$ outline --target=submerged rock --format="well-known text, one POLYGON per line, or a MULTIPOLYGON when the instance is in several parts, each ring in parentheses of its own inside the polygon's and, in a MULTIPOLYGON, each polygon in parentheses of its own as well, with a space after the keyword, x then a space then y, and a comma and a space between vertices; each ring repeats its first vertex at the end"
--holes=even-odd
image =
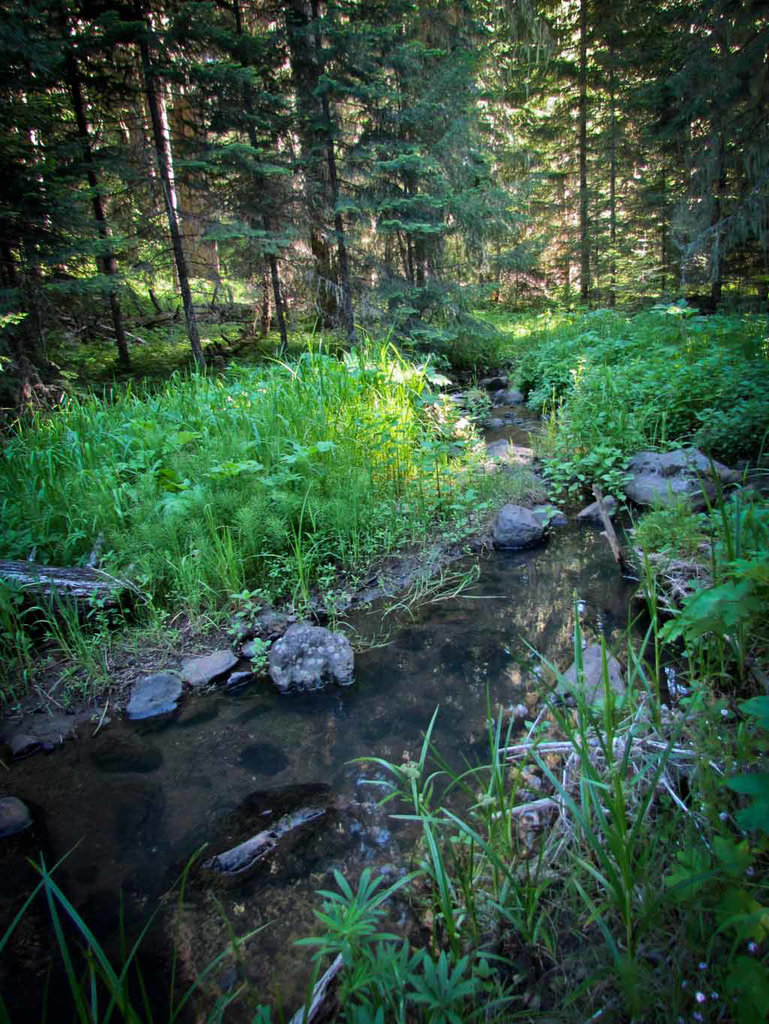
POLYGON ((0 797, 0 838, 9 837, 28 828, 33 822, 28 808, 19 798, 12 796, 0 797))
POLYGON ((625 490, 628 497, 637 504, 670 506, 682 499, 687 500, 693 509, 706 507, 705 491, 709 500, 717 494, 716 480, 726 483, 739 480, 739 474, 720 463, 710 459, 698 449, 681 449, 668 452, 643 451, 637 454, 629 461, 628 470, 631 476, 625 490))
POLYGON ((182 663, 181 677, 183 681, 193 687, 201 687, 211 684, 227 674, 234 668, 238 661, 237 657, 231 650, 220 650, 204 656, 185 659, 182 663))
MULTIPOLYGON (((604 704, 605 694, 603 674, 602 650, 600 644, 591 644, 583 652, 583 672, 581 686, 587 704, 604 704)), ((608 680, 610 688, 618 696, 623 696, 626 690, 620 662, 607 650, 606 657, 608 680)), ((556 691, 566 696, 575 696, 580 685, 577 673, 577 665, 576 660, 565 673, 556 686, 556 691)))
POLYGON ((49 714, 34 714, 26 717, 20 725, 9 724, 6 728, 0 729, 0 739, 7 743, 15 760, 23 758, 40 751, 51 751, 73 736, 79 726, 91 719, 92 711, 86 711, 74 714, 57 713, 49 714))
POLYGON ((288 836, 307 825, 324 817, 327 811, 322 807, 302 807, 282 817, 273 828, 262 831, 234 847, 205 861, 202 866, 209 870, 232 877, 244 874, 256 865, 278 847, 279 843, 288 836))
POLYGON ((493 529, 493 543, 496 548, 504 550, 515 550, 530 547, 544 540, 545 536, 545 525, 542 519, 530 509, 512 504, 506 504, 497 515, 493 529))
POLYGON ((282 638, 276 641, 271 649, 269 657, 269 675, 280 691, 296 690, 305 691, 322 689, 326 683, 332 682, 345 687, 353 682, 354 658, 352 648, 346 638, 325 628, 301 624, 290 626, 282 638))
POLYGON ((247 670, 233 672, 227 679, 225 683, 226 690, 236 690, 244 687, 255 681, 256 677, 254 672, 247 670))
POLYGON ((170 713, 176 710, 182 691, 182 682, 178 675, 168 672, 160 672, 140 677, 133 685, 129 702, 126 709, 128 719, 139 720, 170 713))
MULTIPOLYGON (((599 502, 595 501, 584 508, 577 515, 578 521, 601 523, 602 521, 599 502)), ((611 496, 606 496, 603 500, 603 505, 607 515, 611 518, 616 514, 618 507, 617 501, 611 496)))

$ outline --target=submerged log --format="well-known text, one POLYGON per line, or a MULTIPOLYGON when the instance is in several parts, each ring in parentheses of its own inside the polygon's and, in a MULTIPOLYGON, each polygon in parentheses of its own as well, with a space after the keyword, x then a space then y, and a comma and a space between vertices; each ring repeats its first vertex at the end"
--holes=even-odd
POLYGON ((246 873, 273 852, 285 838, 294 834, 305 826, 325 816, 326 812, 323 807, 303 807, 291 813, 284 815, 272 828, 264 830, 236 846, 205 861, 201 867, 222 875, 233 877, 246 873))
POLYGON ((26 561, 0 561, 0 579, 10 581, 32 596, 71 598, 79 602, 94 601, 106 607, 117 607, 119 594, 127 588, 125 583, 98 569, 48 566, 26 561))

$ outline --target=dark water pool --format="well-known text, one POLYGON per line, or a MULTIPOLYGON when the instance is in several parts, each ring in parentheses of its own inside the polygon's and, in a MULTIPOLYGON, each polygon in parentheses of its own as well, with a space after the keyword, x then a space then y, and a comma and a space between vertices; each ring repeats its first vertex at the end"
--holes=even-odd
MULTIPOLYGON (((4 770, 2 788, 22 798, 33 809, 35 829, 0 845, 0 933, 33 878, 23 857, 43 851, 49 864, 72 851, 57 872, 57 881, 104 938, 116 932, 120 892, 131 927, 149 912, 203 842, 212 854, 230 848, 260 831, 286 796, 286 787, 316 787, 287 791, 300 802, 322 793, 329 809, 321 826, 282 857, 247 878, 224 885, 205 873, 192 873, 187 901, 174 927, 182 972, 198 970, 228 942, 224 913, 238 934, 266 923, 266 929, 251 942, 247 965, 238 969, 252 977, 264 999, 280 999, 291 1013, 301 999, 309 953, 294 946, 292 940, 313 931, 314 890, 328 885, 333 867, 355 877, 366 863, 392 875, 407 861, 408 839, 382 811, 349 812, 376 792, 363 781, 373 773, 350 759, 372 754, 396 763, 417 752, 435 707, 441 705, 434 740, 450 761, 479 761, 484 755, 487 692, 493 707, 535 701, 539 683, 523 641, 563 667, 571 662, 574 593, 584 602, 587 633, 624 631, 631 586, 619 576, 604 538, 594 528, 571 526, 555 532, 545 547, 518 554, 493 553, 479 560, 480 576, 471 590, 458 598, 420 606, 412 618, 384 619, 390 642, 358 653, 353 687, 310 695, 279 695, 264 683, 237 694, 216 693, 189 698, 176 719, 158 724, 116 720, 94 738, 68 744, 51 756, 39 755, 4 770)), ((18 1021, 32 1019, 51 945, 43 907, 28 918, 5 957, 0 980, 18 1021)), ((171 945, 171 913, 159 916, 155 937, 158 948, 171 945)), ((382 632, 381 612, 355 623, 363 636, 382 632)), ((223 989, 237 981, 238 971, 218 975, 216 985, 223 989)))

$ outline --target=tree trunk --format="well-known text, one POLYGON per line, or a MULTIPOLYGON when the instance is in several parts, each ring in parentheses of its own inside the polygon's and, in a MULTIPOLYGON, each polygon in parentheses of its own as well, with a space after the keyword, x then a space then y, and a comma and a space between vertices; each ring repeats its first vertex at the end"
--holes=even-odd
POLYGON ((610 172, 609 189, 610 221, 610 246, 611 250, 610 265, 610 284, 608 304, 612 309, 616 304, 616 239, 617 235, 616 190, 617 163, 616 158, 617 143, 616 122, 616 88, 614 31, 612 26, 610 31, 609 48, 610 71, 609 80, 610 108, 610 172))
MULTIPOLYGON (((281 338, 280 353, 284 353, 287 347, 287 333, 280 284, 280 278, 277 258, 274 253, 267 253, 266 259, 269 266, 274 302, 276 320, 281 338)), ((236 35, 243 36, 242 18, 239 0, 233 0, 233 10, 236 27, 236 35)), ((243 95, 244 109, 248 115, 253 111, 253 99, 250 87, 246 82, 243 87, 243 95)), ((254 154, 258 153, 258 139, 255 127, 249 118, 247 135, 254 154)), ((265 212, 262 217, 262 225, 265 232, 269 233, 271 229, 269 215, 265 212)), ((255 184, 263 189, 264 185, 263 176, 258 175, 255 184)))
MULTIPOLYGON (((159 173, 162 185, 164 201, 176 268, 185 316, 188 335, 195 361, 202 370, 206 365, 199 334, 191 293, 188 268, 183 246, 179 220, 178 203, 174 179, 171 142, 167 127, 167 119, 162 108, 163 102, 158 79, 152 65, 149 43, 146 36, 140 38, 138 43, 159 173)), ((150 27, 143 13, 138 12, 137 17, 146 27, 149 34, 150 27)))
MULTIPOLYGON (((116 281, 118 274, 117 262, 113 248, 109 241, 112 236, 111 228, 107 219, 104 199, 99 189, 99 181, 95 167, 82 87, 75 56, 70 50, 67 55, 68 77, 79 138, 81 143, 87 178, 92 194, 92 206, 100 237, 105 241, 105 252, 98 260, 105 275, 116 281)), ((123 322, 119 293, 115 283, 108 289, 108 298, 115 335, 119 364, 127 369, 130 367, 130 357, 123 322)))
POLYGON ((590 295, 590 257, 588 211, 587 160, 587 0, 580 0, 579 17, 580 21, 579 32, 579 93, 578 116, 579 126, 578 135, 579 157, 579 226, 580 248, 580 298, 583 303, 588 303, 590 295))
MULTIPOLYGON (((337 247, 338 273, 338 283, 341 290, 340 321, 351 341, 355 339, 354 321, 350 288, 349 267, 342 213, 337 209, 339 193, 334 140, 334 134, 328 92, 324 90, 321 102, 324 122, 325 142, 328 168, 331 206, 334 213, 334 224, 337 247)), ((322 42, 319 26, 319 0, 312 0, 312 15, 315 26, 315 38, 316 50, 319 55, 318 64, 319 74, 323 74, 322 42)))
MULTIPOLYGON (((274 253, 269 253, 266 258, 269 265, 273 292, 276 319, 281 339, 279 351, 280 356, 284 354, 287 348, 287 333, 279 275, 278 261, 274 253)), ((263 227, 267 233, 270 229, 270 222, 266 212, 263 217, 263 227)))
POLYGON ((661 282, 660 286, 661 296, 664 300, 666 289, 667 230, 666 183, 666 179, 665 170, 663 166, 661 173, 660 194, 661 192, 661 221, 660 244, 661 268, 661 282))
POLYGON ((711 269, 712 277, 710 293, 710 304, 712 311, 716 312, 722 300, 723 269, 724 259, 721 250, 722 221, 724 200, 726 189, 726 170, 725 163, 726 159, 724 133, 719 130, 716 141, 717 151, 717 166, 716 170, 717 178, 711 225, 714 230, 714 238, 711 259, 711 269))
POLYGON ((271 320, 270 287, 269 268, 266 259, 263 264, 262 281, 262 302, 260 324, 260 333, 262 337, 266 337, 269 332, 271 320))

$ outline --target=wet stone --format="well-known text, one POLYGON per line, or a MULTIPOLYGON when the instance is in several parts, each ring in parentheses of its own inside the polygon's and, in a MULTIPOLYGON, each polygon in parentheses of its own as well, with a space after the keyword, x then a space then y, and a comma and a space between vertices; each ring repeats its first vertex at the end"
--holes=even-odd
POLYGON ((369 838, 376 846, 385 846, 390 842, 391 838, 390 832, 386 828, 379 826, 372 826, 367 833, 369 838))
POLYGON ((221 650, 199 657, 184 659, 182 663, 181 676, 183 681, 193 687, 203 687, 216 681, 228 673, 236 666, 238 658, 231 650, 221 650))
POLYGON ((542 541, 545 536, 545 526, 541 519, 534 514, 530 509, 512 504, 506 504, 497 515, 493 529, 493 539, 494 547, 503 550, 518 550, 532 546, 542 541))
POLYGON ((226 689, 231 690, 236 690, 244 687, 255 681, 256 677, 252 671, 247 670, 233 672, 228 678, 225 683, 226 689))
POLYGON ((161 672, 140 677, 133 685, 129 702, 126 709, 127 718, 134 720, 139 720, 170 713, 176 710, 178 701, 182 691, 182 682, 177 674, 166 672, 161 672))
POLYGON ((26 757, 38 751, 51 751, 73 736, 79 725, 90 720, 91 711, 69 715, 64 713, 44 714, 33 714, 24 719, 23 724, 5 729, 0 737, 9 745, 13 759, 26 757))
POLYGON ((28 808, 21 800, 14 796, 0 797, 0 838, 9 837, 29 827, 33 822, 28 808))
POLYGON ((326 683, 331 682, 346 686, 353 682, 354 658, 352 648, 346 638, 325 628, 306 625, 293 625, 272 647, 269 658, 269 675, 280 691, 298 690, 303 691, 322 689, 326 683))

